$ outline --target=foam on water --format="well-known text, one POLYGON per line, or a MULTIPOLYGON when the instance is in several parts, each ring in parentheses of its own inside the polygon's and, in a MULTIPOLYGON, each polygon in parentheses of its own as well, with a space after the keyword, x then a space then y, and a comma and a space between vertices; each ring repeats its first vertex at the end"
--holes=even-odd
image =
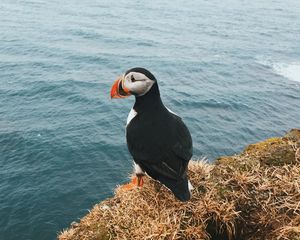
POLYGON ((300 82, 300 62, 294 62, 296 63, 291 63, 289 64, 285 63, 281 63, 273 64, 273 67, 276 72, 281 75, 293 81, 295 81, 300 82))

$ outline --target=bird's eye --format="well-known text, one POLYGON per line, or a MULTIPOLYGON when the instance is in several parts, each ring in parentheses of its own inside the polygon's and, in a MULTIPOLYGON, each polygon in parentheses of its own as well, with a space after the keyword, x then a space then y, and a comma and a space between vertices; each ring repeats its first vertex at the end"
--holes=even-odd
POLYGON ((136 81, 133 75, 131 75, 131 81, 134 82, 136 81))

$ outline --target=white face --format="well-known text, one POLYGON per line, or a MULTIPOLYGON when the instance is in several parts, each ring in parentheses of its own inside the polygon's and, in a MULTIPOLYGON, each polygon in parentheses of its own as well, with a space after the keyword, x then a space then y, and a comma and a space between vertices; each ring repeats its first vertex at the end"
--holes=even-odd
POLYGON ((137 94, 137 96, 142 96, 146 94, 151 88, 154 83, 154 81, 148 78, 148 77, 141 73, 137 72, 129 72, 128 74, 124 76, 123 85, 131 92, 137 94))

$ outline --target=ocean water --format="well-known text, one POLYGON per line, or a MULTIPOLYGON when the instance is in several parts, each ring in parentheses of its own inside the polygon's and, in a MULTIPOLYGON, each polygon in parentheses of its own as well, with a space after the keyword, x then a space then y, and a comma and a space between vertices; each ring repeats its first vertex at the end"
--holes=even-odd
POLYGON ((286 130, 300 126, 300 0, 244 1, 240 0, 158 1, 104 1, 87 0, 83 1, 1 0, 0 7, 0 240, 19 239, 54 240, 59 232, 87 213, 94 204, 112 195, 114 187, 127 181, 132 168, 132 162, 126 146, 124 130, 127 115, 134 102, 133 98, 112 101, 109 94, 112 83, 118 76, 131 67, 140 66, 149 69, 157 78, 165 105, 182 116, 193 136, 195 159, 205 156, 212 162, 217 156, 232 154, 240 151, 248 144, 270 137, 284 134, 286 130))

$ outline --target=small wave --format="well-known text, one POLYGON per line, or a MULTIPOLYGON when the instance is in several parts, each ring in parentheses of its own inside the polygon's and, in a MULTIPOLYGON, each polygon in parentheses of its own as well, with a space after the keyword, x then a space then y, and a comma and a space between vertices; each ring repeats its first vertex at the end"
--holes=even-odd
POLYGON ((292 64, 281 63, 273 64, 273 67, 276 72, 277 73, 293 81, 295 81, 300 82, 300 62, 290 63, 292 64))

